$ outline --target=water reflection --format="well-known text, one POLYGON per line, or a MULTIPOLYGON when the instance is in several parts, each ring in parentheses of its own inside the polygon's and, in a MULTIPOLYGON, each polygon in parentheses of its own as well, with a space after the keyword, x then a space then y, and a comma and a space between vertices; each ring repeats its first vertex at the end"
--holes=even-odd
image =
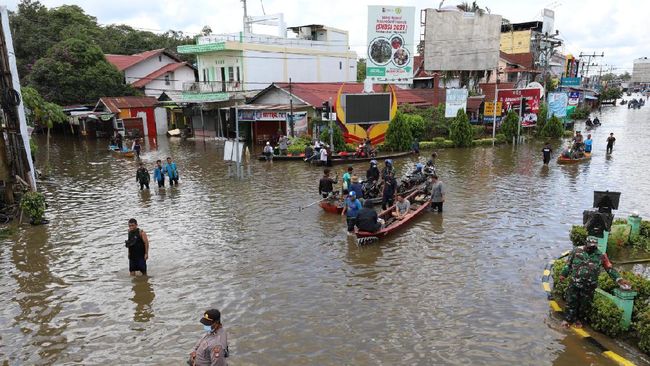
POLYGON ((132 278, 133 286, 132 285, 133 296, 131 299, 135 304, 135 309, 133 318, 134 322, 147 322, 154 317, 154 313, 152 305, 155 295, 152 284, 150 282, 150 277, 145 275, 146 276, 136 276, 132 278))

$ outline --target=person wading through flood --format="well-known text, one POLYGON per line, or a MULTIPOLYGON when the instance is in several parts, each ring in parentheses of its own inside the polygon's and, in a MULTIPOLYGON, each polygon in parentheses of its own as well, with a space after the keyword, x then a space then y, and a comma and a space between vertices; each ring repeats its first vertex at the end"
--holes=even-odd
POLYGON ((569 279, 569 283, 565 294, 566 300, 565 319, 563 326, 568 327, 573 323, 576 328, 582 327, 581 321, 585 320, 589 313, 593 299, 595 290, 598 285, 598 278, 602 267, 612 279, 623 289, 629 289, 630 283, 626 280, 620 277, 619 273, 614 269, 606 254, 599 251, 597 247, 597 240, 590 236, 584 246, 575 247, 570 254, 568 260, 562 270, 560 280, 569 279))
POLYGON ((389 207, 393 205, 394 201, 394 197, 397 190, 397 182, 393 175, 393 171, 392 170, 388 172, 384 178, 384 186, 382 196, 382 209, 385 210, 389 207))
POLYGON ((164 187, 164 181, 165 181, 163 168, 161 164, 161 160, 157 160, 156 162, 156 166, 154 169, 154 180, 158 183, 158 187, 160 188, 164 187))
POLYGON ((350 190, 350 187, 352 183, 353 166, 349 166, 344 174, 342 178, 343 182, 343 190, 350 190))
POLYGON ((384 220, 378 218, 378 214, 374 209, 371 201, 367 200, 364 204, 363 208, 357 213, 356 226, 359 231, 364 231, 373 233, 380 230, 384 224, 384 220))
POLYGON ((136 182, 138 182, 140 186, 140 190, 143 190, 146 186, 146 189, 149 189, 150 174, 148 172, 143 163, 139 163, 139 168, 136 173, 136 182))
POLYGON ((174 182, 175 183, 177 187, 178 185, 179 176, 176 164, 174 163, 170 157, 167 157, 166 162, 167 160, 167 163, 165 167, 166 173, 169 179, 170 186, 174 186, 174 182))
POLYGON ((138 159, 140 158, 141 146, 139 140, 139 138, 136 138, 133 143, 132 145, 132 149, 136 154, 136 158, 138 159))
POLYGON ((148 238, 145 232, 138 228, 137 219, 131 218, 128 222, 128 238, 125 242, 125 246, 128 248, 129 270, 131 276, 135 276, 138 271, 143 275, 147 275, 147 266, 146 261, 148 260, 149 244, 148 238))
POLYGON ((614 144, 615 144, 616 138, 615 138, 613 133, 610 133, 610 135, 607 139, 607 151, 606 149, 607 154, 611 154, 612 153, 614 144))
POLYGON ((542 149, 543 157, 543 163, 544 165, 548 165, 550 161, 551 157, 552 151, 551 147, 550 142, 546 142, 544 148, 542 149))
POLYGON ((444 186, 442 182, 438 180, 438 176, 434 174, 431 177, 430 183, 426 191, 431 193, 431 209, 432 211, 437 209, 438 212, 441 213, 443 212, 443 204, 445 200, 445 191, 444 186))
POLYGON ((227 334, 220 320, 221 315, 219 309, 211 309, 206 311, 200 321, 203 327, 205 333, 192 349, 188 362, 189 365, 196 366, 227 366, 226 358, 229 357, 227 334))
POLYGON ((589 133, 586 140, 584 140, 584 149, 585 153, 591 153, 593 144, 592 135, 590 134, 589 133))
POLYGON ((334 190, 333 187, 335 183, 336 185, 338 178, 338 174, 334 180, 329 176, 330 172, 330 169, 324 169, 323 177, 319 180, 319 193, 323 198, 327 198, 331 195, 334 190))
POLYGON ((349 233, 353 232, 357 217, 358 213, 362 208, 361 203, 357 197, 355 191, 350 191, 347 198, 346 198, 343 210, 341 214, 342 216, 346 216, 347 225, 347 229, 349 233))

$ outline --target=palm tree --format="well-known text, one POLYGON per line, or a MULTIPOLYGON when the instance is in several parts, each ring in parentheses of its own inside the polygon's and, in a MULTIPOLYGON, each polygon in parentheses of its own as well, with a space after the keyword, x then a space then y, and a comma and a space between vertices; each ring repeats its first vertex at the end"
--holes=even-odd
POLYGON ((470 12, 478 14, 480 16, 485 14, 485 10, 480 8, 477 3, 476 1, 473 1, 471 5, 467 2, 462 2, 461 4, 457 5, 457 8, 465 12, 470 12))

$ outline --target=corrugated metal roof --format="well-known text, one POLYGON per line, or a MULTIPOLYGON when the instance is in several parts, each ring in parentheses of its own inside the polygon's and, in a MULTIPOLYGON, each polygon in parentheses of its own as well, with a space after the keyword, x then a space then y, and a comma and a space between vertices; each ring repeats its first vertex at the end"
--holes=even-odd
POLYGON ((112 64, 120 71, 122 71, 136 64, 159 54, 162 53, 173 59, 178 62, 182 61, 175 55, 167 51, 163 48, 159 49, 147 51, 131 55, 126 55, 106 54, 105 56, 107 60, 112 64))
POLYGON ((144 87, 151 82, 169 72, 172 72, 177 69, 183 66, 189 65, 185 62, 178 63, 174 63, 168 64, 131 84, 136 88, 140 88, 144 87))
POLYGON ((158 102, 156 98, 152 97, 125 96, 127 97, 101 97, 95 109, 96 112, 98 105, 103 104, 106 108, 106 109, 112 113, 119 113, 121 109, 139 108, 143 108, 154 107, 158 102))

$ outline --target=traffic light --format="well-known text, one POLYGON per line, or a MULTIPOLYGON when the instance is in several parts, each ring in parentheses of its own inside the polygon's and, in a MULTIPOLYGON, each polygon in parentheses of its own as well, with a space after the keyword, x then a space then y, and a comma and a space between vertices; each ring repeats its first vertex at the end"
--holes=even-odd
POLYGON ((530 108, 528 104, 528 100, 527 98, 523 98, 522 103, 522 116, 530 113, 530 108))
POLYGON ((329 101, 326 101, 322 103, 322 107, 323 119, 325 120, 329 120, 330 118, 330 105, 329 101))

